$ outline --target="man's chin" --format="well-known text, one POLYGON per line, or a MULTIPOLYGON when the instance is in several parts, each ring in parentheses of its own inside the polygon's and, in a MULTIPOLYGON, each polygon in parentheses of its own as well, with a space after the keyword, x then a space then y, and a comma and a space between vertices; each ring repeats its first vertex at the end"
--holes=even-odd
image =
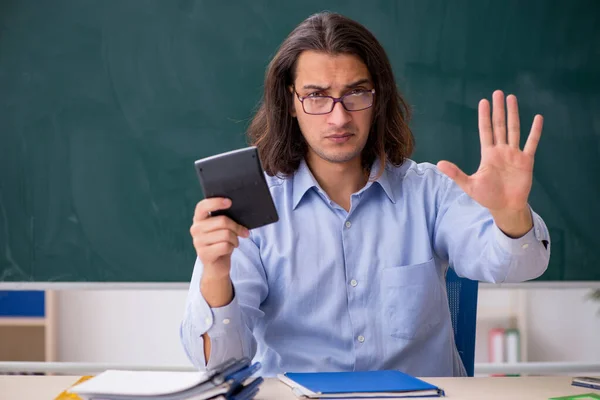
POLYGON ((360 157, 360 151, 353 151, 351 152, 328 152, 324 154, 320 155, 320 157, 329 162, 334 163, 346 163, 354 160, 360 157))

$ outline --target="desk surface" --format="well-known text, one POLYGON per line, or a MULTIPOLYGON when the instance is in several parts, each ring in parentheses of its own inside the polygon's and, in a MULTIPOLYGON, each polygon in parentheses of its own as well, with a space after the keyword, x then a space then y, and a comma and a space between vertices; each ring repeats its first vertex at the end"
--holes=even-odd
MULTIPOLYGON (((441 387, 445 390, 447 398, 455 399, 546 399, 553 397, 581 394, 593 392, 600 395, 600 391, 595 391, 591 389, 575 387, 570 384, 572 377, 558 376, 547 376, 545 377, 502 377, 468 378, 426 378, 425 380, 441 387)), ((75 376, 16 376, 0 375, 0 400, 16 399, 23 400, 34 400, 53 399, 60 393, 80 378, 75 376)), ((266 379, 256 400, 293 400, 297 399, 286 386, 275 379, 266 379)))

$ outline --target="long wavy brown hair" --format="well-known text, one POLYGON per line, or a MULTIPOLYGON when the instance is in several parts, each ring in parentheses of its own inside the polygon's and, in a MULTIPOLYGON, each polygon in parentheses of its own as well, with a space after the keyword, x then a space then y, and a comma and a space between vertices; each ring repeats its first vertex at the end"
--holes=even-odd
POLYGON ((414 138, 408 125, 410 118, 410 110, 406 102, 397 89, 391 65, 385 51, 374 35, 359 23, 336 13, 322 12, 309 17, 293 30, 281 45, 268 67, 265 78, 263 96, 259 108, 248 129, 248 136, 251 145, 257 146, 262 165, 266 173, 272 176, 277 174, 290 175, 296 170, 307 152, 308 146, 302 135, 296 118, 292 117, 290 112, 293 108, 293 93, 289 89, 295 80, 297 58, 303 52, 309 50, 323 52, 334 55, 343 54, 351 54, 359 57, 365 64, 371 75, 376 92, 375 97, 373 122, 365 147, 362 152, 362 165, 367 171, 378 156, 382 172, 387 161, 396 166, 402 164, 412 153, 414 146, 414 138))

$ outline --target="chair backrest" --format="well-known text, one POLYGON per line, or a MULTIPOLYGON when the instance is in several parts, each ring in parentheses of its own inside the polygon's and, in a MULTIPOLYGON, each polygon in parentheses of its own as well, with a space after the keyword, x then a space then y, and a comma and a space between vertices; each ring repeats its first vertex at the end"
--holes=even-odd
POLYGON ((455 341, 458 351, 468 376, 474 376, 475 339, 476 333, 477 300, 478 294, 478 282, 463 278, 458 277, 452 268, 448 268, 446 279, 447 294, 449 305, 455 341))

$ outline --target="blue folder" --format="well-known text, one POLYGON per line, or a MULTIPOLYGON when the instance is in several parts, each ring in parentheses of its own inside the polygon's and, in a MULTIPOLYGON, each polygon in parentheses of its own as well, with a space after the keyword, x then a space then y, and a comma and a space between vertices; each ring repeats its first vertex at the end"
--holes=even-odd
POLYGON ((387 398, 430 397, 441 397, 445 395, 443 389, 397 370, 382 370, 384 371, 301 373, 287 373, 279 376, 280 380, 292 388, 296 396, 301 397, 325 399, 338 398, 366 398, 370 397, 387 398))

